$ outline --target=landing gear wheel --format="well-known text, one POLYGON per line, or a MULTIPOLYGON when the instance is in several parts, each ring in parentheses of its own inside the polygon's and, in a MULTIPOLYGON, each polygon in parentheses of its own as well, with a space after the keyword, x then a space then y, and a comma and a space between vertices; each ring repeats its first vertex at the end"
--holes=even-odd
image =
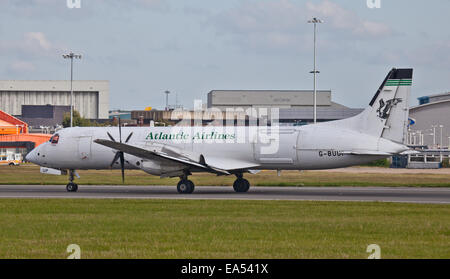
POLYGON ((185 179, 187 180, 180 180, 178 184, 177 185, 177 191, 181 194, 189 194, 193 192, 195 188, 195 186, 193 182, 189 180, 185 179))
POLYGON ((250 186, 250 185, 249 181, 243 178, 237 178, 233 184, 234 191, 240 193, 246 192, 249 190, 250 186))
POLYGON ((78 189, 78 185, 74 183, 71 182, 67 184, 66 189, 69 192, 76 192, 78 189))
POLYGON ((74 177, 76 174, 75 170, 74 169, 70 169, 69 172, 69 182, 66 186, 66 190, 69 192, 76 192, 78 189, 78 185, 73 182, 74 181, 74 177))

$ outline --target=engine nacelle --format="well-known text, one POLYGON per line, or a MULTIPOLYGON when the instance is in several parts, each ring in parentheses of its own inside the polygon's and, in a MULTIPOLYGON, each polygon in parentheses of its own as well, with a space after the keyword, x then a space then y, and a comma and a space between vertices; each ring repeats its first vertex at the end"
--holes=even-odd
POLYGON ((182 175, 184 170, 185 166, 175 163, 159 161, 160 160, 144 160, 139 166, 143 171, 152 175, 154 175, 166 177, 174 177, 182 175))

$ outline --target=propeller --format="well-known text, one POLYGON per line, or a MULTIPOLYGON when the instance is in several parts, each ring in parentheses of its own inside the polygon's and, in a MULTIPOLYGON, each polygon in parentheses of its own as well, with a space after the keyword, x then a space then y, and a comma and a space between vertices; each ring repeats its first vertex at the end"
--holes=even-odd
MULTIPOLYGON (((125 176, 124 164, 125 162, 124 157, 124 153, 121 151, 117 151, 112 161, 110 166, 112 167, 116 162, 119 158, 120 160, 121 169, 122 175, 122 180, 124 184, 125 176)), ((119 142, 122 143, 122 135, 120 118, 118 118, 119 134, 119 142)), ((128 136, 125 141, 125 143, 129 143, 128 142, 134 133, 132 131, 128 136)), ((116 142, 116 141, 112 135, 108 132, 107 133, 108 137, 113 141, 116 142)))

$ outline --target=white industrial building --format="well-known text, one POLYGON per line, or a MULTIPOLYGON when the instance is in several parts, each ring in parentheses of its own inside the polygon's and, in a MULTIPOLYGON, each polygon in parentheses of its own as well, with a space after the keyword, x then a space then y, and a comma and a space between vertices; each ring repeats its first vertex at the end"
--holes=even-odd
MULTIPOLYGON (((313 92, 310 90, 213 90, 208 93, 207 99, 209 108, 213 107, 221 109, 231 107, 240 107, 245 109, 251 107, 255 108, 260 107, 271 108, 269 107, 286 108, 299 108, 313 105, 313 92)), ((317 106, 329 106, 333 105, 331 99, 331 90, 317 90, 317 106)))
POLYGON ((412 145, 425 145, 431 148, 450 148, 450 92, 426 96, 418 98, 420 104, 409 109, 409 116, 415 123, 409 127, 409 143, 412 145))
MULTIPOLYGON (((43 81, 4 80, 0 82, 0 110, 12 115, 18 116, 22 116, 22 105, 43 105, 66 106, 70 106, 71 102, 70 81, 43 81)), ((81 113, 82 117, 90 119, 108 119, 109 115, 109 81, 73 81, 74 103, 74 109, 81 113)))
MULTIPOLYGON (((217 108, 223 110, 230 108, 240 108, 244 109, 251 108, 279 108, 279 120, 280 124, 289 125, 303 125, 313 122, 313 104, 314 102, 312 90, 213 90, 208 93, 207 98, 207 104, 208 108, 217 108)), ((319 122, 335 120, 347 118, 356 115, 363 110, 359 108, 350 108, 332 101, 331 95, 331 90, 317 90, 317 121, 319 122)))

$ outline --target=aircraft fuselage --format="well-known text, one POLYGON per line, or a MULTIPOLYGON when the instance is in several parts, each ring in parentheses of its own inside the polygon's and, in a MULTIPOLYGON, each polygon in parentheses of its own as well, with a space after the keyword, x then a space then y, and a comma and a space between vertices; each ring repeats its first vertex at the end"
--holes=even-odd
MULTIPOLYGON (((234 162, 238 162, 237 167, 241 165, 255 169, 303 170, 336 168, 362 164, 387 156, 368 155, 366 156, 349 154, 348 151, 360 148, 365 150, 399 152, 402 147, 384 139, 370 136, 350 130, 337 129, 324 123, 315 125, 288 128, 280 127, 275 131, 268 127, 263 128, 249 127, 122 127, 122 137, 124 138, 133 133, 127 144, 147 149, 183 157, 198 161, 200 156, 206 157, 206 163, 218 167, 229 169, 234 162)), ((117 150, 95 143, 95 139, 108 139, 108 132, 119 142, 118 127, 74 127, 58 131, 59 138, 57 143, 46 142, 31 152, 27 158, 31 161, 45 167, 59 169, 110 169, 117 150)), ((141 158, 125 153, 125 169, 140 169, 155 175, 162 175, 174 173, 185 168, 184 165, 159 159, 151 160, 141 158)), ((120 168, 119 162, 115 162, 111 168, 120 168)))

